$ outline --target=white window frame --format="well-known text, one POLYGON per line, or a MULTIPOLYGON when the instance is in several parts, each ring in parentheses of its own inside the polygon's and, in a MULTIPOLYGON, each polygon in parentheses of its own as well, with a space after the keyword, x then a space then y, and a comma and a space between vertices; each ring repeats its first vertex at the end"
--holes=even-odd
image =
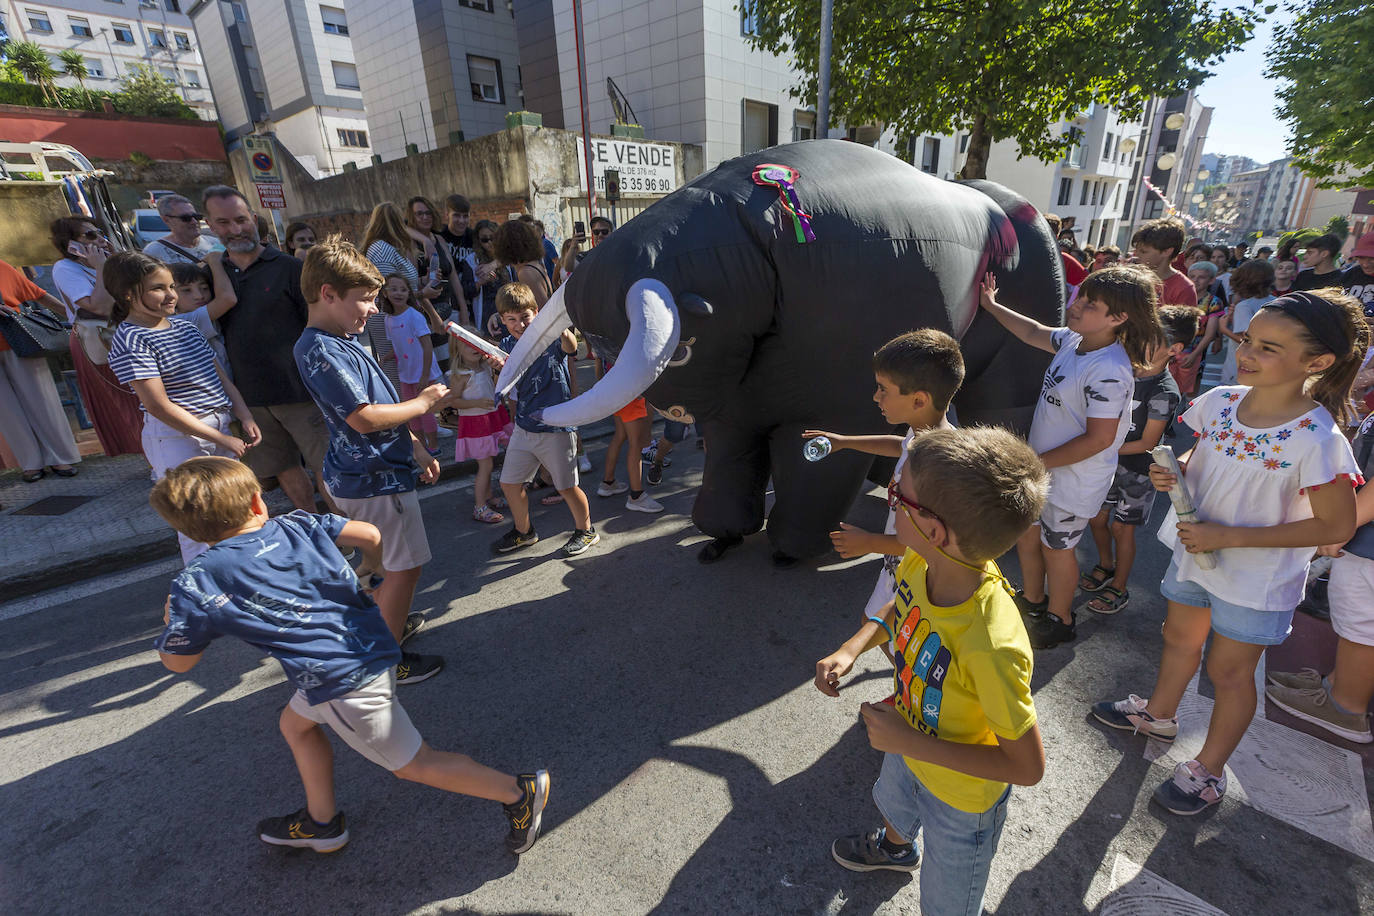
POLYGON ((469 81, 473 91, 473 100, 495 104, 504 104, 505 98, 500 60, 482 56, 468 54, 467 59, 469 81), (478 78, 487 76, 494 77, 494 83, 483 82, 478 78), (474 64, 478 65, 478 70, 474 72, 474 64), (482 72, 489 68, 489 72, 482 72))
POLYGON ((354 63, 343 61, 331 60, 331 69, 336 88, 352 91, 360 91, 360 83, 358 82, 357 69, 354 63), (352 70, 352 84, 341 82, 339 78, 340 68, 347 68, 352 70))
POLYGON ((340 146, 350 148, 369 148, 367 132, 361 129, 353 128, 336 128, 336 135, 340 146))
POLYGON ((346 37, 350 35, 346 12, 343 8, 324 5, 319 6, 323 29, 326 34, 337 35, 346 37))
POLYGON ((111 23, 112 32, 114 33, 114 42, 122 44, 135 45, 136 41, 135 34, 131 26, 127 24, 115 23, 111 23), (129 38, 125 39, 120 37, 120 32, 127 34, 129 38))
POLYGON ((190 38, 188 34, 183 32, 173 32, 173 37, 176 50, 181 51, 188 51, 192 50, 192 46, 190 38))
POLYGON ((99 58, 84 58, 87 68, 89 77, 93 79, 103 79, 105 76, 103 68, 103 61, 99 58))
POLYGON ((166 37, 166 33, 164 29, 147 28, 148 40, 148 46, 155 49, 164 50, 168 48, 166 37))
POLYGON ((200 76, 197 70, 188 68, 183 71, 186 85, 190 88, 203 88, 200 80, 200 76))
POLYGON ((68 23, 72 33, 72 37, 80 39, 89 39, 94 37, 94 33, 87 18, 81 17, 68 16, 68 23), (78 31, 78 29, 84 29, 84 33, 78 31))
POLYGON ((47 34, 53 34, 53 29, 51 20, 46 11, 37 11, 26 9, 25 14, 30 30, 47 34))

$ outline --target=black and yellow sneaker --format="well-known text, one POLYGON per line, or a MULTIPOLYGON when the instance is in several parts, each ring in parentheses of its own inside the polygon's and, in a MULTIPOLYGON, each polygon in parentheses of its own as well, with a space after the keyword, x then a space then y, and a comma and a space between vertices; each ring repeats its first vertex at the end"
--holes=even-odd
POLYGON ((539 537, 532 526, 527 532, 521 532, 514 527, 499 539, 492 544, 492 551, 497 554, 504 554, 519 550, 532 545, 538 541, 539 537))
POLYGON ((413 612, 407 615, 399 642, 402 645, 424 626, 426 620, 423 614, 419 612, 413 612))
POLYGON ((262 820, 258 825, 260 839, 267 844, 291 847, 308 848, 321 853, 335 852, 349 842, 349 836, 344 813, 339 811, 327 825, 319 825, 310 816, 306 807, 291 814, 262 820))
POLYGON ((547 803, 550 787, 550 777, 546 770, 539 770, 532 774, 521 774, 515 778, 525 794, 519 802, 509 805, 503 805, 503 809, 511 824, 511 828, 506 841, 507 846, 514 854, 521 854, 527 851, 535 844, 540 832, 542 813, 547 803))
POLYGON ((397 685, 404 685, 414 684, 427 680, 441 671, 445 665, 442 657, 437 655, 423 655, 411 652, 402 652, 402 657, 397 667, 397 685))

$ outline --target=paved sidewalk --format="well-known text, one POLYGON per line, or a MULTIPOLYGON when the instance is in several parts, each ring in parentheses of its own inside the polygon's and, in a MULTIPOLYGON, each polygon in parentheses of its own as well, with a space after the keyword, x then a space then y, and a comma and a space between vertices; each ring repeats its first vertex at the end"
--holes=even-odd
MULTIPOLYGON (((152 484, 149 466, 141 455, 110 458, 100 455, 83 459, 78 477, 65 479, 50 474, 34 484, 23 484, 19 470, 0 472, 0 543, 5 561, 0 569, 0 603, 51 588, 177 554, 178 548, 174 533, 149 505, 147 497, 152 484)), ((471 475, 476 463, 453 461, 453 438, 440 439, 441 480, 471 475)), ((590 442, 609 436, 613 429, 611 421, 601 421, 583 429, 584 440, 590 442)), ((279 489, 265 495, 272 514, 289 511, 292 506, 279 489)))

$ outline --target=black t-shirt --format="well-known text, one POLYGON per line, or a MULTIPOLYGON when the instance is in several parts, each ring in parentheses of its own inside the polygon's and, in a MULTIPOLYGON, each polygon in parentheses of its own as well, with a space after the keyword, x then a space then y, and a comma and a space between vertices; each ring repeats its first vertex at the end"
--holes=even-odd
POLYGON ((1343 282, 1341 271, 1337 269, 1318 275, 1311 267, 1298 272, 1293 284, 1293 290, 1306 291, 1331 287, 1341 287, 1343 282))
POLYGON ((1374 318, 1374 277, 1367 274, 1357 262, 1348 268, 1341 274, 1341 283, 1346 293, 1357 299, 1362 303, 1366 317, 1374 318))
POLYGON ((463 234, 459 235, 454 234, 446 226, 436 233, 449 245, 455 260, 461 260, 474 249, 474 242, 473 231, 471 227, 465 230, 463 234))
MULTIPOLYGON (((1166 421, 1166 437, 1181 400, 1179 388, 1171 373, 1166 369, 1161 375, 1136 379, 1132 400, 1131 426, 1124 442, 1139 441, 1142 437, 1147 423, 1154 418, 1166 421)), ((1119 456, 1118 462, 1121 467, 1136 474, 1147 475, 1153 458, 1147 453, 1119 456)))
POLYGON ((292 349, 308 322, 308 312, 300 284, 302 261, 271 247, 264 247, 259 257, 244 269, 240 269, 226 256, 224 266, 238 300, 238 304, 220 318, 221 331, 236 383, 249 407, 309 402, 313 400, 300 378, 292 349))

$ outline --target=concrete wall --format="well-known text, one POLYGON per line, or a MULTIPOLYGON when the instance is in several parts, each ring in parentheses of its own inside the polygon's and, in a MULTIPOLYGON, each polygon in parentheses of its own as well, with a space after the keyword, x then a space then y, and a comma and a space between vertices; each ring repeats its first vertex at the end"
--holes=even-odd
POLYGON ((59 256, 49 239, 48 228, 53 219, 71 214, 60 182, 6 181, 0 183, 0 212, 5 215, 0 224, 0 258, 17 267, 53 264, 59 256))
MULTIPOLYGON (((503 220, 511 213, 529 212, 545 222, 549 237, 557 242, 572 231, 570 200, 583 195, 579 189, 577 149, 581 139, 577 133, 547 128, 522 127, 506 130, 462 143, 317 180, 289 155, 279 156, 285 174, 286 219, 302 219, 350 234, 360 234, 359 219, 364 220, 376 204, 388 200, 403 206, 411 196, 424 195, 440 207, 445 196, 460 192, 472 201, 475 217, 503 220)), ((678 187, 703 172, 703 150, 697 146, 674 144, 678 187)), ((254 200, 242 149, 232 152, 231 161, 239 186, 254 200)))

